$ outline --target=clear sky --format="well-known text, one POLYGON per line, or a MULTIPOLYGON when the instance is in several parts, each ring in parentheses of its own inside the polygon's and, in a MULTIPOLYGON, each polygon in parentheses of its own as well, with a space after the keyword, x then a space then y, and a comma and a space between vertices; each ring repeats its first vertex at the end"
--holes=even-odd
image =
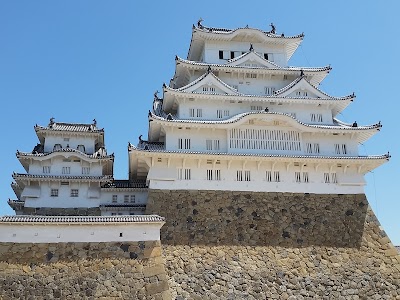
POLYGON ((34 124, 47 125, 51 116, 57 121, 90 123, 96 117, 99 126, 105 128, 106 145, 109 153, 115 152, 115 177, 121 179, 128 178, 127 141, 136 143, 140 134, 147 135, 147 112, 151 107, 154 90, 162 90, 162 82, 168 83, 174 72, 174 55, 186 58, 190 40, 192 24, 202 17, 206 26, 233 28, 247 26, 270 30, 268 24, 275 23, 278 32, 293 35, 304 32, 305 39, 289 63, 298 66, 324 66, 330 63, 333 69, 319 88, 334 96, 348 95, 354 91, 358 98, 338 117, 345 122, 357 121, 359 125, 372 124, 382 120, 383 129, 365 144, 360 146, 360 154, 382 154, 388 151, 393 155, 391 161, 367 175, 367 196, 382 225, 395 244, 400 245, 400 190, 399 161, 400 153, 398 128, 400 100, 396 90, 399 86, 400 20, 399 16, 400 2, 396 0, 388 1, 214 1, 104 1, 100 0, 66 1, 0 1, 0 126, 1 130, 0 165, 0 215, 13 213, 7 204, 7 198, 16 199, 10 186, 12 172, 25 172, 15 156, 16 150, 31 151, 38 141, 33 128, 34 124))

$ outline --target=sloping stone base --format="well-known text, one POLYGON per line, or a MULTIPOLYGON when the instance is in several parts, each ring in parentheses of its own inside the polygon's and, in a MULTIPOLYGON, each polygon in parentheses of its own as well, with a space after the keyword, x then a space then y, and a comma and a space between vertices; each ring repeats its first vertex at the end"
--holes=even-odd
POLYGON ((167 222, 162 229, 163 250, 172 296, 178 299, 395 299, 400 299, 400 257, 376 219, 364 195, 329 195, 203 191, 172 191, 150 190, 147 213, 157 213, 165 217, 167 222))
POLYGON ((146 241, 147 242, 111 243, 68 243, 46 244, 22 244, 0 243, 0 299, 123 299, 171 299, 163 260, 161 256, 161 246, 159 241, 146 241))

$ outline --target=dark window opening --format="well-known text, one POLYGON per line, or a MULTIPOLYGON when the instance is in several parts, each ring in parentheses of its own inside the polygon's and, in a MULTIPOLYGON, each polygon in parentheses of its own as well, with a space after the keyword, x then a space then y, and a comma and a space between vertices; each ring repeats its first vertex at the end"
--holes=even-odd
POLYGON ((231 55, 231 59, 233 59, 235 57, 234 52, 235 51, 231 51, 230 53, 231 55))
POLYGON ((264 57, 267 61, 268 59, 268 53, 264 53, 264 57))
POLYGON ((123 233, 119 233, 121 234, 118 236, 123 237, 123 233))
POLYGON ((223 59, 223 51, 220 50, 219 53, 219 59, 223 59))

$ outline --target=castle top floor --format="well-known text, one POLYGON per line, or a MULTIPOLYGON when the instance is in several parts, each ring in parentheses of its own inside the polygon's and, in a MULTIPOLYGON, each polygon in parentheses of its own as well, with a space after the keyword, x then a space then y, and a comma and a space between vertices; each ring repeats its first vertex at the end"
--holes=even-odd
POLYGON ((40 143, 34 148, 33 152, 40 153, 48 153, 65 149, 75 149, 86 154, 93 154, 103 149, 105 153, 104 144, 104 130, 97 128, 97 123, 94 119, 92 124, 66 123, 55 122, 54 118, 51 118, 48 126, 43 126, 35 125, 34 129, 38 137, 40 143))
POLYGON ((271 23, 272 31, 264 31, 248 27, 233 29, 235 30, 202 26, 200 19, 197 26, 193 26, 192 37, 188 54, 188 60, 196 61, 219 64, 225 64, 230 60, 240 56, 249 51, 249 48, 252 47, 256 53, 280 66, 287 66, 288 61, 302 41, 304 35, 300 34, 295 36, 286 36, 283 34, 277 34, 275 26, 271 23))

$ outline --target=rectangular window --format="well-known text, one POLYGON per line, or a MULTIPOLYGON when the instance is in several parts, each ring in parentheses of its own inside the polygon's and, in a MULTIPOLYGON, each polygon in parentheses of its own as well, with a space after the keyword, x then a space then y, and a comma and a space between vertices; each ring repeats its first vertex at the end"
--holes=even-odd
POLYGON ((236 181, 243 181, 243 171, 239 170, 237 172, 236 181))
POLYGON ((322 114, 311 113, 310 116, 311 122, 313 122, 322 123, 323 121, 322 114))
POLYGON ((130 195, 130 203, 135 203, 136 202, 136 198, 135 195, 130 195))
POLYGON ((214 170, 214 176, 215 180, 220 181, 221 179, 221 170, 214 170))
POLYGON ((280 175, 279 171, 274 171, 274 181, 276 182, 280 182, 280 175))
POLYGON ((320 150, 319 143, 314 143, 313 146, 314 153, 315 153, 319 154, 320 152, 320 150))
POLYGON ((50 173, 51 169, 51 166, 43 166, 43 173, 47 174, 50 173))
POLYGON ((326 183, 330 183, 330 174, 328 173, 324 173, 324 182, 326 183))
POLYGON ((346 144, 334 144, 335 152, 335 154, 346 154, 348 153, 347 150, 346 144))
POLYGON ((306 153, 312 153, 312 144, 310 143, 306 143, 306 153))
POLYGON ((249 108, 253 111, 259 111, 263 109, 262 106, 252 106, 249 108))
POLYGON ((346 144, 342 144, 341 147, 342 145, 342 154, 347 154, 347 151, 346 144))
POLYGON ((208 169, 207 172, 207 180, 213 180, 213 170, 208 169))
POLYGON ((295 172, 295 181, 298 183, 302 182, 301 181, 301 176, 300 172, 295 172))
POLYGON ((195 117, 195 109, 191 108, 190 107, 189 112, 190 117, 195 117))
POLYGON ((251 181, 250 175, 250 171, 244 171, 244 181, 251 181))
POLYGON ((51 191, 50 196, 53 197, 58 197, 59 193, 59 190, 57 189, 51 189, 51 191))
POLYGON ((190 180, 191 178, 191 169, 185 169, 179 168, 178 170, 177 168, 178 174, 177 174, 178 176, 178 180, 190 180))
POLYGON ((206 140, 206 150, 212 150, 212 140, 206 140))
POLYGON ((246 78, 257 78, 257 74, 253 73, 246 73, 246 78))
POLYGON ((118 199, 118 195, 112 195, 112 203, 117 203, 118 199))
POLYGON ((217 113, 217 117, 218 119, 223 118, 223 114, 222 110, 218 110, 216 111, 217 113))
POLYGON ((214 140, 214 150, 220 150, 220 141, 218 140, 214 140))
POLYGON ((193 118, 201 118, 202 116, 202 109, 198 109, 190 108, 189 111, 189 116, 193 118))
POLYGON ((265 87, 265 94, 268 95, 273 95, 273 94, 275 91, 275 87, 265 87))
POLYGON ((129 197, 130 199, 129 195, 124 195, 124 203, 129 203, 129 197))
POLYGON ((235 56, 235 53, 236 52, 232 51, 230 53, 230 57, 232 60, 235 56))
POLYGON ((337 173, 330 173, 331 178, 331 182, 336 184, 337 182, 337 173))
POLYGON ((224 58, 224 54, 222 50, 219 50, 219 59, 223 59, 224 58))
POLYGON ((189 146, 191 146, 190 139, 186 139, 185 137, 185 139, 179 138, 178 141, 178 149, 188 149, 192 148, 189 146))
POLYGON ((303 172, 302 175, 302 180, 304 183, 308 183, 309 181, 309 177, 308 172, 303 172))
POLYGON ((90 174, 90 167, 82 167, 82 175, 86 175, 90 174))
POLYGON ((71 168, 69 167, 62 167, 62 174, 70 174, 71 168))
POLYGON ((224 110, 224 115, 225 117, 230 115, 230 114, 229 110, 224 110))
POLYGON ((270 171, 266 171, 266 181, 268 182, 272 182, 272 172, 270 171))
POLYGON ((206 150, 220 150, 220 140, 206 140, 206 150))
POLYGON ((317 143, 306 143, 306 153, 315 153, 319 154, 320 152, 319 144, 317 143))
POLYGON ((268 53, 264 53, 264 59, 268 60, 268 53))
POLYGON ((78 197, 79 195, 79 190, 77 189, 71 189, 70 194, 71 197, 78 197))

